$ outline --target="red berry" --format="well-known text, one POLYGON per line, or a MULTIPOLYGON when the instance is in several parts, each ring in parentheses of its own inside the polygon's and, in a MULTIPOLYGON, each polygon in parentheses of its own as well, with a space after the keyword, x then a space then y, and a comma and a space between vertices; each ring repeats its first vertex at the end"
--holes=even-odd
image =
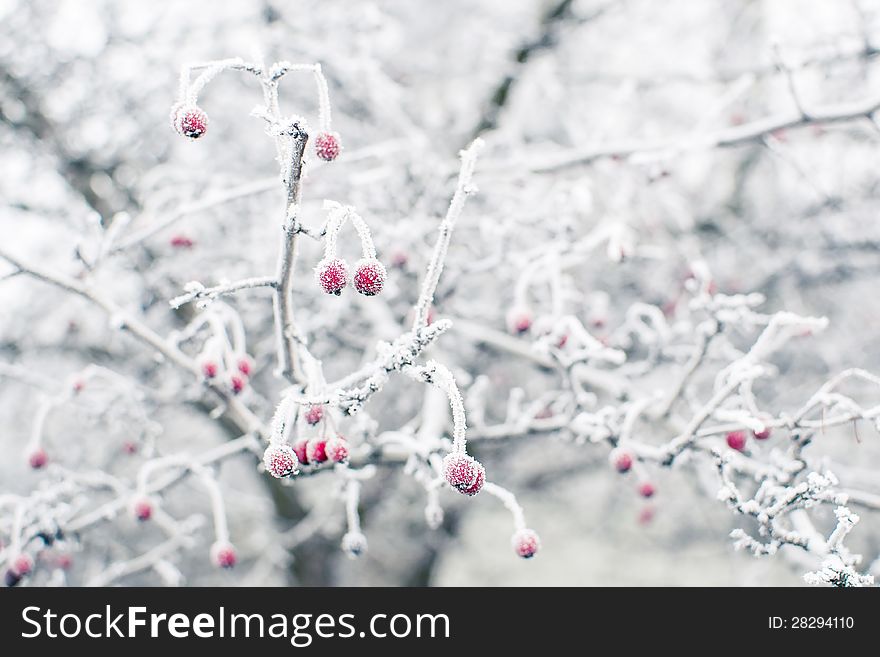
POLYGON ((508 313, 506 317, 508 329, 512 334, 520 335, 527 332, 531 328, 533 320, 532 314, 530 310, 522 306, 514 306, 508 313))
POLYGON ((270 445, 265 451, 263 457, 263 462, 266 469, 271 475, 277 478, 283 478, 297 473, 298 460, 296 454, 290 446, 285 444, 270 445))
POLYGON ((47 464, 48 460, 47 453, 42 448, 38 448, 31 452, 28 458, 28 462, 31 468, 36 469, 41 469, 47 464))
POLYGON ((362 259, 357 264, 353 282, 355 287, 358 292, 366 296, 374 296, 378 294, 382 291, 387 275, 386 269, 382 263, 375 259, 362 259))
POLYGON ((340 295, 342 290, 347 284, 349 275, 347 263, 343 260, 339 258, 325 259, 319 262, 315 270, 317 280, 325 293, 329 294, 340 295))
POLYGON ((148 520, 152 517, 153 511, 153 503, 147 498, 139 498, 134 503, 132 507, 133 513, 136 519, 143 522, 148 520))
POLYGON ((527 559, 533 557, 541 547, 540 539, 534 530, 524 528, 515 532, 511 540, 514 551, 519 556, 527 559))
POLYGON ((234 567, 237 561, 237 557, 234 546, 230 543, 225 541, 218 541, 211 546, 210 553, 210 557, 212 562, 215 567, 228 569, 234 567))
POLYGON ((31 573, 34 567, 34 559, 28 554, 22 553, 13 558, 11 565, 11 570, 20 577, 23 577, 31 573))
POLYGON ((449 484, 463 494, 471 496, 476 495, 482 487, 485 480, 485 471, 483 465, 471 457, 460 453, 449 453, 443 460, 442 468, 444 477, 449 484))
POLYGON ((245 377, 249 377, 251 374, 253 366, 252 362, 250 358, 245 356, 238 360, 237 367, 239 372, 245 376, 245 377))
POLYGON ((754 437, 758 440, 764 440, 768 439, 771 435, 771 429, 768 427, 766 427, 762 430, 753 432, 754 437))
POLYGON ((194 105, 176 105, 172 110, 172 124, 174 128, 178 133, 191 139, 196 139, 204 135, 207 129, 208 119, 207 114, 200 108, 194 105))
POLYGON ((337 436, 327 441, 325 447, 325 454, 328 459, 336 463, 340 463, 344 462, 348 459, 349 453, 348 442, 341 436, 337 436))
POLYGON ((307 465, 309 462, 307 452, 308 439, 304 438, 297 441, 293 444, 293 450, 300 464, 307 465))
POLYGON ((638 491, 641 496, 645 498, 651 498, 655 494, 656 490, 653 484, 649 482, 644 482, 639 485, 638 491))
POLYGON ((315 439, 308 441, 306 450, 309 463, 321 463, 327 460, 328 457, 326 451, 327 441, 322 439, 315 439))
POLYGON ((61 569, 66 570, 72 566, 73 562, 73 557, 68 553, 62 553, 57 555, 56 560, 56 566, 61 569))
POLYGON ((217 375, 218 371, 218 366, 214 361, 210 361, 203 362, 201 367, 204 377, 209 379, 213 378, 217 375))
POLYGON ((127 454, 135 454, 138 450, 138 446, 136 442, 131 441, 127 441, 123 443, 123 451, 127 454))
POLYGON ((315 404, 309 407, 305 414, 305 420, 308 424, 313 426, 319 423, 323 418, 324 411, 323 410, 323 405, 315 404))
POLYGON ((244 375, 234 374, 230 376, 229 384, 233 394, 238 394, 245 388, 247 379, 244 375))
POLYGON ((171 238, 170 243, 172 247, 179 248, 191 248, 195 245, 192 239, 186 236, 182 235, 176 235, 171 238))
POLYGON ((625 473, 629 471, 633 464, 633 456, 629 451, 618 447, 611 452, 610 457, 610 461, 617 471, 621 473, 625 473))
POLYGON ((746 443, 746 437, 744 433, 740 431, 735 431, 727 434, 726 439, 727 445, 732 449, 740 451, 744 450, 746 443))
POLYGON ((85 382, 83 380, 79 379, 73 383, 73 389, 74 393, 79 393, 83 390, 85 386, 85 382))
POLYGON ((322 159, 326 161, 334 161, 338 156, 341 149, 339 136, 337 133, 323 132, 317 135, 315 142, 316 154, 322 159))

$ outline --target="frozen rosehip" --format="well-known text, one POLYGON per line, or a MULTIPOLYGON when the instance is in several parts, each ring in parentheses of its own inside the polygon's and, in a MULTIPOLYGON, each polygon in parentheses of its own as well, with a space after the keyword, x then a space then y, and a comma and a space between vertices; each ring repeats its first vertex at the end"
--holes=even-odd
POLYGON ((366 296, 374 296, 378 294, 382 291, 387 275, 386 269, 382 263, 375 259, 361 259, 356 266, 356 271, 353 280, 354 285, 357 291, 366 296))
POLYGON ((182 235, 176 235, 171 238, 170 243, 172 247, 177 248, 183 248, 188 249, 194 247, 194 241, 190 238, 186 236, 182 235))
POLYGON ((263 457, 263 462, 266 469, 271 475, 277 478, 283 478, 297 473, 298 460, 296 455, 292 448, 286 444, 275 444, 269 446, 265 451, 263 457))
POLYGON ((234 394, 239 394, 246 386, 247 379, 244 375, 240 374, 233 374, 230 376, 229 383, 230 388, 234 394))
POLYGON ((625 473, 629 471, 633 464, 633 456, 628 450, 618 447, 611 451, 609 459, 614 468, 621 473, 625 473))
POLYGON ((135 518, 142 522, 149 520, 153 514, 153 506, 152 502, 149 498, 143 497, 135 500, 132 506, 132 511, 135 518))
POLYGON ((309 463, 320 463, 325 462, 328 458, 326 451, 327 440, 322 439, 313 439, 308 441, 306 450, 309 463))
POLYGON ((515 532, 511 540, 514 551, 519 556, 527 559, 533 557, 541 547, 540 540, 536 532, 530 529, 524 528, 515 532))
POLYGON ((218 371, 218 367, 217 363, 213 361, 207 360, 202 363, 201 368, 202 373, 205 378, 211 379, 217 376, 218 371))
POLYGON ((195 105, 179 105, 172 109, 172 123, 175 130, 180 134, 191 139, 197 139, 204 135, 207 129, 208 121, 208 116, 202 109, 195 105))
POLYGON ((482 464, 466 454, 460 453, 450 453, 443 459, 442 470, 444 478, 450 485, 466 495, 475 495, 482 487, 485 477, 485 471, 482 464))
POLYGON ((507 313, 506 320, 508 329, 512 334, 521 335, 529 331, 532 325, 533 319, 531 311, 527 308, 522 306, 515 306, 507 313))
POLYGON ((14 557, 10 565, 12 571, 14 571, 19 577, 23 577, 31 573, 34 567, 34 560, 28 553, 21 553, 14 557))
POLYGON ((767 440, 771 435, 771 430, 769 427, 765 427, 765 428, 759 431, 754 431, 753 434, 756 440, 767 440))
POLYGON ((319 262, 315 270, 317 281, 324 292, 328 294, 339 295, 346 285, 349 277, 348 266, 344 259, 334 258, 329 259, 325 258, 319 262))
POLYGON ((328 459, 336 463, 341 463, 347 461, 349 454, 349 449, 348 444, 344 437, 341 436, 337 436, 327 441, 325 445, 325 454, 328 459))
POLYGON ((319 404, 314 404, 309 407, 304 416, 305 421, 311 426, 317 425, 323 418, 324 413, 323 406, 319 404))
POLYGON ((248 356, 244 356, 238 359, 237 366, 238 371, 246 377, 250 376, 253 369, 253 362, 248 356))
POLYGON ((210 547, 210 556, 212 564, 219 568, 229 569, 235 566, 237 559, 236 551, 233 545, 227 541, 217 541, 210 547))
POLYGON ((28 462, 31 468, 36 469, 41 469, 48 463, 48 456, 44 449, 40 448, 37 448, 31 452, 28 457, 28 462))
POLYGON ((657 492, 653 484, 649 482, 644 482, 639 485, 638 490, 639 495, 645 498, 651 498, 657 492))
POLYGON ((322 132, 317 135, 315 139, 315 144, 316 154, 322 159, 329 162, 335 160, 338 156, 341 150, 339 134, 332 132, 322 132))
POLYGON ((347 532, 343 537, 341 543, 342 550, 351 558, 357 558, 366 552, 368 547, 367 538, 360 532, 356 531, 354 532, 347 532))
POLYGON ((309 464, 308 455, 308 439, 303 438, 293 443, 293 450, 300 464, 305 465, 309 464))
POLYGON ((739 451, 743 451, 746 444, 746 437, 744 433, 740 431, 734 431, 727 434, 726 439, 727 445, 732 449, 739 451))

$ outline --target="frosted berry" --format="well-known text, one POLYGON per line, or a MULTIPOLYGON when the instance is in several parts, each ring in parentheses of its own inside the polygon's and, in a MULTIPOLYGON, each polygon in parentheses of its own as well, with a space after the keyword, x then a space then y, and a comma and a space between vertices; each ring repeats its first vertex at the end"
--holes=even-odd
POLYGON ((316 278, 323 291, 328 294, 340 295, 342 290, 347 284, 349 276, 347 263, 343 260, 339 258, 335 258, 329 259, 325 258, 319 262, 315 270, 316 274, 316 278))
POLYGON ((132 512, 136 519, 142 522, 149 520, 153 514, 153 503, 147 498, 139 498, 132 504, 132 512))
POLYGON ((633 459, 632 455, 627 449, 617 448, 611 451, 609 459, 614 468, 621 473, 625 473, 629 471, 633 464, 633 459))
POLYGON ((293 444, 293 450, 300 464, 307 465, 309 462, 307 453, 308 439, 303 438, 297 441, 293 444))
POLYGON ((201 370, 204 377, 210 379, 215 378, 218 372, 218 367, 217 363, 209 360, 203 362, 201 366, 201 370))
POLYGON ((230 376, 229 385, 233 393, 237 395, 244 389, 246 385, 247 379, 244 375, 238 374, 234 374, 230 376))
POLYGON ((48 463, 48 456, 44 449, 40 448, 37 448, 28 455, 28 462, 31 468, 36 469, 41 469, 48 463))
POLYGON ((194 241, 190 238, 186 236, 182 235, 176 235, 171 238, 170 243, 172 247, 179 248, 184 248, 188 249, 194 247, 194 241))
POLYGON ((202 109, 195 105, 177 105, 172 110, 172 124, 175 130, 180 134, 191 139, 197 139, 204 135, 207 129, 208 121, 208 116, 202 109))
POLYGON ((766 427, 762 430, 753 432, 755 439, 760 440, 767 440, 771 435, 771 429, 768 427, 766 427))
POLYGON ((309 441, 308 441, 306 449, 307 456, 309 463, 321 463, 327 460, 328 458, 326 450, 327 441, 322 439, 314 439, 309 441))
POLYGON ((237 366, 238 371, 246 377, 250 376, 253 369, 253 362, 248 356, 244 356, 238 359, 237 366))
POLYGON ((348 444, 344 437, 340 436, 337 436, 327 441, 325 447, 325 454, 328 459, 336 463, 341 463, 347 461, 349 454, 349 449, 348 444))
POLYGON ((296 454, 290 446, 285 444, 270 445, 265 451, 263 457, 263 462, 266 469, 271 475, 277 478, 283 478, 297 473, 298 460, 296 454))
POLYGON ((315 144, 316 154, 322 159, 329 162, 335 160, 338 156, 341 150, 339 134, 330 132, 322 132, 317 135, 315 139, 315 144))
POLYGON ((450 485, 466 495, 475 495, 481 489, 485 479, 485 471, 482 464, 466 454, 450 453, 443 460, 442 466, 443 476, 450 485))
POLYGON ((212 564, 217 567, 228 569, 235 566, 237 559, 236 551, 233 545, 226 541, 217 541, 210 547, 210 556, 212 564))
POLYGON ((534 530, 524 528, 515 532, 511 540, 514 551, 519 556, 527 559, 532 557, 537 553, 541 546, 540 539, 534 530))
POLYGON ((531 311, 523 306, 514 306, 508 313, 506 319, 508 331, 516 335, 521 335, 529 331, 532 325, 533 319, 531 311))
POLYGON ((387 275, 386 269, 382 263, 375 259, 363 259, 358 262, 356 266, 356 270, 353 281, 355 287, 358 292, 366 296, 374 296, 378 294, 382 291, 387 275))
POLYGON ((644 482, 639 485, 638 490, 638 494, 645 498, 651 498, 655 494, 656 490, 653 484, 649 482, 644 482))
POLYGON ((313 426, 318 424, 323 418, 324 413, 323 406, 318 404, 312 404, 305 413, 304 419, 308 424, 313 426))
POLYGON ((34 560, 29 554, 21 553, 14 558, 11 563, 11 570, 16 573, 19 577, 23 577, 31 573, 34 567, 34 560))
POLYGON ((746 437, 744 433, 740 431, 735 431, 727 434, 726 439, 727 445, 732 449, 739 451, 743 451, 746 444, 746 437))
POLYGON ((363 533, 355 531, 356 532, 347 532, 343 537, 341 543, 342 550, 352 559, 359 557, 367 551, 368 545, 367 540, 363 533))

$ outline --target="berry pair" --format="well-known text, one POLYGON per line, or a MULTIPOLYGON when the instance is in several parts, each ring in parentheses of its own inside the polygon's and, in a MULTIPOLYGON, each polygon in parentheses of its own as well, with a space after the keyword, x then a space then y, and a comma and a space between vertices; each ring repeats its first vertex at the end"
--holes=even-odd
MULTIPOLYGON (((366 258, 358 261, 352 281, 355 288, 358 292, 366 296, 374 296, 380 293, 383 289, 387 273, 383 264, 375 258, 366 258)), ((340 295, 344 287, 348 284, 349 278, 348 265, 344 259, 334 257, 321 259, 316 268, 316 278, 323 291, 328 294, 340 295)))

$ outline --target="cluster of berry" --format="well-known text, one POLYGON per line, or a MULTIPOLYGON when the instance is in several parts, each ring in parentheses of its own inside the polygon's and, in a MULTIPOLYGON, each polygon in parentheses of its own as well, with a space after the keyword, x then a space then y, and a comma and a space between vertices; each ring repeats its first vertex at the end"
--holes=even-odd
MULTIPOLYGON (((225 374, 227 384, 231 392, 236 395, 242 392, 246 386, 253 369, 253 362, 248 356, 244 355, 237 358, 235 364, 234 369, 230 368, 225 374)), ((201 372, 205 379, 209 380, 213 380, 217 379, 221 372, 221 366, 218 360, 204 356, 201 360, 201 372)))

